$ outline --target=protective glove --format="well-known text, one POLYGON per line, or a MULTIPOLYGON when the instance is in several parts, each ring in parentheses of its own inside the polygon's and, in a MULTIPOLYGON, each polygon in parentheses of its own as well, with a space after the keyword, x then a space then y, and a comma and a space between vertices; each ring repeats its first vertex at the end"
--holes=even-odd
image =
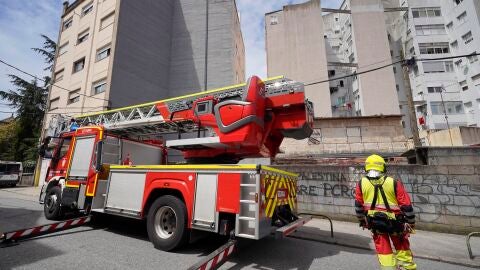
POLYGON ((404 230, 406 233, 413 234, 415 233, 415 225, 414 223, 410 224, 409 223, 405 223, 404 226, 404 230))
POLYGON ((359 227, 362 227, 364 229, 369 229, 369 225, 366 219, 362 219, 364 220, 359 220, 359 227))

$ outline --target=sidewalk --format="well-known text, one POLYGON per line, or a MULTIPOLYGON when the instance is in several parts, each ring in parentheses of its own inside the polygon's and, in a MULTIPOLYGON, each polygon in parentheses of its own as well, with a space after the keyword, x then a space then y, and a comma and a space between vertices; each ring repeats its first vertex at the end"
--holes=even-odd
POLYGON ((1 188, 0 191, 0 197, 7 198, 15 198, 25 200, 38 202, 38 198, 40 194, 41 188, 42 187, 21 186, 16 186, 18 187, 8 188, 1 188))
MULTIPOLYGON (((410 239, 412 251, 415 257, 474 267, 480 267, 480 238, 472 237, 470 241, 473 255, 477 257, 473 260, 469 259, 466 243, 466 236, 417 230, 415 234, 411 235, 410 239)), ((335 244, 350 247, 374 250, 374 247, 370 232, 359 227, 357 223, 344 222, 340 221, 333 221, 334 238, 330 238, 330 225, 328 220, 314 218, 290 236, 292 237, 335 244)))

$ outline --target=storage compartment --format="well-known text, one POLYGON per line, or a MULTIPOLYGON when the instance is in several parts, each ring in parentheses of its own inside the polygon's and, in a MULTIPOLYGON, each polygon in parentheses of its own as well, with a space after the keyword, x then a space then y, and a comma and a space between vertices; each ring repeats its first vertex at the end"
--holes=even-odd
POLYGON ((140 214, 142 205, 144 192, 146 172, 130 171, 120 171, 111 170, 109 180, 108 193, 106 205, 106 211, 116 212, 120 214, 136 216, 140 214))
POLYGON ((203 230, 212 231, 217 231, 218 225, 218 214, 216 211, 217 183, 217 174, 198 174, 196 183, 195 194, 195 201, 193 217, 192 223, 192 227, 203 230))

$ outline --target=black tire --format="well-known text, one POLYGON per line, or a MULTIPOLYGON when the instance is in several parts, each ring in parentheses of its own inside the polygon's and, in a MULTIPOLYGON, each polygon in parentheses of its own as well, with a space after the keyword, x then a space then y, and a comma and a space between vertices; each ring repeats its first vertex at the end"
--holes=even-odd
POLYGON ((44 203, 44 214, 47 219, 52 220, 59 220, 63 218, 64 214, 61 205, 61 190, 59 186, 54 186, 47 190, 44 203))
POLYGON ((177 197, 169 195, 165 195, 156 199, 148 211, 147 222, 147 230, 149 238, 155 248, 165 251, 170 251, 180 247, 188 241, 187 210, 185 204, 177 197), (176 224, 171 224, 174 220, 176 224))

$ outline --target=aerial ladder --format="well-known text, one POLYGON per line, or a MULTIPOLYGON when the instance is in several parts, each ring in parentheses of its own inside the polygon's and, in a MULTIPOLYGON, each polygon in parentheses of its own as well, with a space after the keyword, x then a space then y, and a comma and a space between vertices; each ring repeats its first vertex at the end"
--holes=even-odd
MULTIPOLYGON (((263 157, 274 158, 284 138, 307 139, 313 131, 313 104, 305 98, 304 84, 282 77, 277 77, 264 80, 252 75, 246 83, 148 103, 100 112, 91 113, 75 117, 76 128, 70 129, 67 121, 57 121, 49 127, 51 136, 45 139, 40 149, 41 156, 52 157, 40 195, 40 203, 44 204, 44 213, 48 219, 61 220, 66 212, 78 212, 86 214, 100 213, 138 219, 146 219, 149 238, 157 249, 173 250, 186 243, 193 232, 204 231, 243 238, 260 239, 274 232, 281 236, 292 232, 295 228, 304 224, 309 219, 296 216, 296 187, 297 175, 266 165, 241 163, 241 159, 263 157), (183 154, 182 164, 175 164, 169 158, 169 152, 173 149, 183 154)), ((233 240, 211 258, 211 263, 230 254, 235 244, 233 240)), ((15 236, 25 236, 25 231, 7 234, 11 238, 15 236)), ((50 231, 50 229, 35 228, 26 232, 50 231)), ((70 220, 69 224, 76 224, 80 221, 70 220)))

